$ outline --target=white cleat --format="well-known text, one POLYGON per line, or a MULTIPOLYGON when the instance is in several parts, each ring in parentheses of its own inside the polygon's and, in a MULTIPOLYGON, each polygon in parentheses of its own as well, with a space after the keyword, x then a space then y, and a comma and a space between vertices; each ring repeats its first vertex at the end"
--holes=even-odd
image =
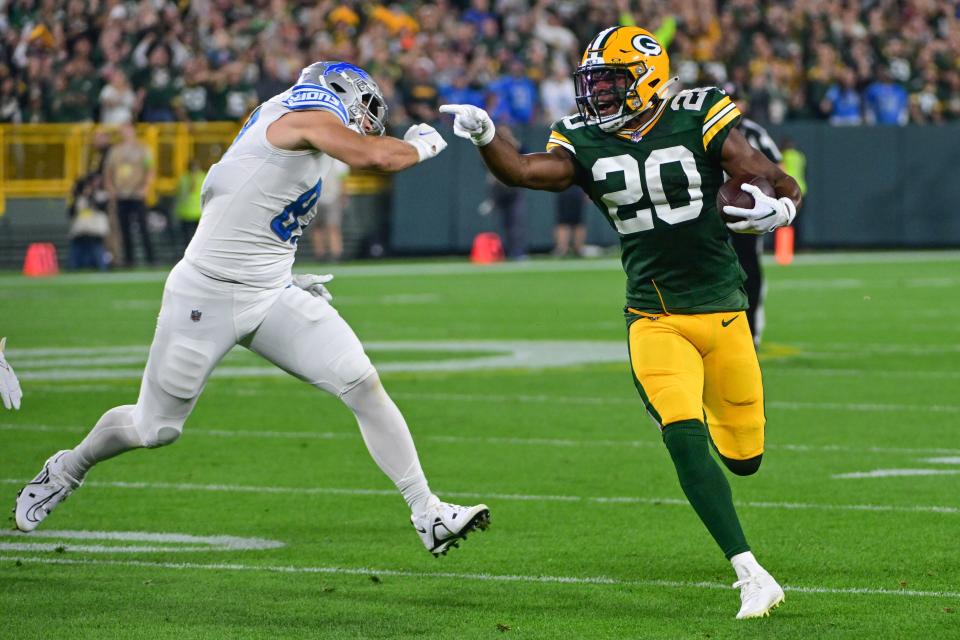
POLYGON ((485 503, 468 507, 442 502, 435 499, 434 503, 428 507, 425 513, 418 517, 411 514, 411 522, 418 533, 426 548, 436 557, 446 554, 449 549, 458 547, 459 540, 467 538, 467 534, 477 529, 484 530, 488 528, 490 523, 490 512, 485 503))
POLYGON ((20 531, 29 532, 33 530, 62 502, 81 484, 63 471, 60 461, 70 450, 64 450, 56 453, 47 460, 41 472, 18 493, 14 510, 16 526, 20 531))
POLYGON ((742 605, 736 617, 738 619, 758 618, 768 616, 771 610, 780 605, 785 599, 784 591, 771 575, 761 569, 760 571, 752 574, 734 583, 733 588, 739 588, 742 605))

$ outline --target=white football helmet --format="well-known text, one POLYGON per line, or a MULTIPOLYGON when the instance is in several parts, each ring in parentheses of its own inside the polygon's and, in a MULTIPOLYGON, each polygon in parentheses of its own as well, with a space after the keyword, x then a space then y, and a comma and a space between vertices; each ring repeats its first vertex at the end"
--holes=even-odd
POLYGON ((387 106, 380 88, 370 75, 360 68, 350 63, 337 61, 320 61, 312 64, 302 70, 297 85, 307 83, 318 85, 334 92, 341 100, 349 115, 350 122, 348 126, 359 133, 365 134, 384 135, 385 129, 387 106), (368 128, 363 127, 366 121, 368 128))

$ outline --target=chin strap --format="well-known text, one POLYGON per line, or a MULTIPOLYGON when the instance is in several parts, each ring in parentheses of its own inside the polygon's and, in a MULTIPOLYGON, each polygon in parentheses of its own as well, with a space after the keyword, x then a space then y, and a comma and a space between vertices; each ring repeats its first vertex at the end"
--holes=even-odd
POLYGON ((666 93, 673 84, 679 80, 679 76, 674 76, 666 82, 653 94, 652 98, 657 98, 657 102, 651 100, 646 108, 636 113, 617 128, 609 132, 622 132, 628 125, 657 107, 660 101, 667 99, 666 93))

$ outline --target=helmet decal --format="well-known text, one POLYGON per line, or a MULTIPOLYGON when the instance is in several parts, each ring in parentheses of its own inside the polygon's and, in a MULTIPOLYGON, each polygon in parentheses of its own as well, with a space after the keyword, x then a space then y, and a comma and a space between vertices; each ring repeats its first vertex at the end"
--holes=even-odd
POLYGON ((631 42, 636 49, 648 55, 654 56, 662 53, 663 49, 661 45, 652 37, 645 34, 634 36, 631 42))
POLYGON ((361 134, 384 135, 386 124, 387 105, 381 90, 373 78, 362 69, 350 63, 338 61, 324 61, 315 63, 303 69, 294 90, 307 85, 320 90, 318 94, 325 92, 328 97, 336 97, 342 104, 342 118, 347 126, 361 134))
POLYGON ((577 107, 587 125, 597 125, 602 131, 613 132, 619 130, 662 101, 669 77, 669 61, 666 50, 653 34, 639 27, 610 27, 602 31, 591 40, 574 75, 577 107))

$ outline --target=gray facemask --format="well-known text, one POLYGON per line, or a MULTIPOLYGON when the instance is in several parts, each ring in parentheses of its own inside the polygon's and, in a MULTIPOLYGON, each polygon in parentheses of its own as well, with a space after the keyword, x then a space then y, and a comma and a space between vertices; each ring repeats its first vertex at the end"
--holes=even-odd
POLYGON ((382 93, 376 82, 364 71, 358 67, 347 62, 326 61, 315 63, 303 69, 296 84, 315 84, 334 92, 341 100, 349 115, 349 128, 362 134, 384 135, 385 129, 387 107, 382 93), (368 126, 365 130, 364 121, 368 126))

